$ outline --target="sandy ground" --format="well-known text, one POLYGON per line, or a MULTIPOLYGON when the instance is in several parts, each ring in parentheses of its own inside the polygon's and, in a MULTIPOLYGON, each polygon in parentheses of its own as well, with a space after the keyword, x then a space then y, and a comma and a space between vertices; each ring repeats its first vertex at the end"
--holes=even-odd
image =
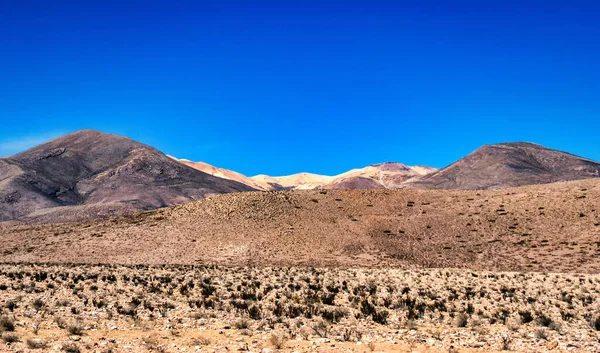
POLYGON ((406 270, 221 267, 191 267, 171 266, 143 267, 64 265, 0 265, 1 336, 0 351, 27 352, 36 350, 30 347, 43 346, 36 351, 61 352, 224 352, 239 351, 262 352, 494 352, 508 349, 520 352, 543 352, 552 351, 597 352, 600 345, 600 279, 599 275, 567 274, 503 273, 453 270, 406 270))

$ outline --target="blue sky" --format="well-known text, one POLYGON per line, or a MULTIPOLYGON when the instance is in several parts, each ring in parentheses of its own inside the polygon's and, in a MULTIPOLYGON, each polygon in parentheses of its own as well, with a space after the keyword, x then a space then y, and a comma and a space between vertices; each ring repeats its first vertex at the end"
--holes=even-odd
POLYGON ((529 141, 600 160, 600 146, 597 132, 600 125, 600 26, 598 1, 431 1, 427 0, 385 1, 128 1, 0 0, 0 155, 8 155, 64 133, 86 128, 129 136, 177 157, 203 161, 250 175, 261 173, 280 175, 303 171, 332 174, 386 160, 443 167, 484 144, 508 141, 529 141))

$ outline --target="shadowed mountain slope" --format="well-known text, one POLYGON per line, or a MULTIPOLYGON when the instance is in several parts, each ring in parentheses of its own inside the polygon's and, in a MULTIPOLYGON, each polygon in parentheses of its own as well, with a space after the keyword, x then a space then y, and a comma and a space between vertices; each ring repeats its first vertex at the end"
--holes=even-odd
POLYGON ((565 181, 600 177, 600 163, 560 151, 549 149, 539 145, 528 143, 503 143, 494 145, 486 145, 449 166, 409 184, 410 188, 443 189, 479 189, 502 188, 516 186, 542 184, 565 181))
POLYGON ((43 222, 71 221, 126 213, 174 205, 200 199, 208 195, 239 191, 248 191, 254 189, 241 183, 216 177, 185 166, 151 147, 120 136, 106 134, 95 131, 84 130, 67 135, 11 157, 0 159, 0 221, 20 219, 43 222))

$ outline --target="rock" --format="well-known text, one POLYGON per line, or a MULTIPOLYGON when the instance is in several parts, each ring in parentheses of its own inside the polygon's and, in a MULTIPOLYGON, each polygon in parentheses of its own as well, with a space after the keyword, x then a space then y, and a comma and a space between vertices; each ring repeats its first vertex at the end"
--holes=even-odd
POLYGON ((546 348, 549 350, 551 350, 555 349, 558 345, 558 341, 552 341, 554 342, 550 342, 546 344, 546 348))
POLYGON ((38 344, 39 345, 43 344, 42 343, 42 340, 38 338, 36 338, 32 340, 34 342, 38 344))
POLYGON ((481 348, 485 346, 485 342, 475 342, 471 344, 471 347, 476 348, 481 348))

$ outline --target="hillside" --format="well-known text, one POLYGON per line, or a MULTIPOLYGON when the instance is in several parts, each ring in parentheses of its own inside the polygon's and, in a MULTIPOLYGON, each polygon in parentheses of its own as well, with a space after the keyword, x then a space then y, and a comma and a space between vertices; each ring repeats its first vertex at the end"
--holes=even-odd
POLYGON ((3 241, 0 248, 4 261, 48 261, 118 263, 180 263, 188 264, 211 263, 248 265, 365 266, 383 267, 398 266, 452 267, 491 270, 596 272, 600 270, 600 241, 600 179, 496 190, 475 191, 401 190, 323 190, 237 193, 212 196, 200 201, 174 207, 128 216, 77 224, 25 226, 2 229, 3 241))
POLYGON ((474 152, 447 167, 409 184, 413 188, 440 189, 486 189, 551 183, 556 182, 600 177, 600 163, 564 152, 550 149, 532 143, 505 143, 501 144, 483 146, 474 152))
POLYGON ((241 183, 212 176, 180 164, 153 148, 123 137, 88 130, 72 133, 9 158, 0 159, 0 221, 21 220, 43 222, 73 221, 170 206, 200 199, 208 195, 239 191, 254 190, 241 183))

